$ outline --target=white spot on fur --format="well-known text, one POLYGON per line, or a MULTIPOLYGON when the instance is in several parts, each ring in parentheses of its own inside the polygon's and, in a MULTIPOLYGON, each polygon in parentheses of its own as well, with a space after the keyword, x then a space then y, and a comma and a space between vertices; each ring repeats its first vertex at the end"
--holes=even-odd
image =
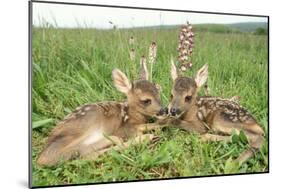
POLYGON ((203 120, 203 114, 200 112, 197 113, 199 119, 202 120, 203 120))
POLYGON ((127 115, 125 115, 124 120, 125 123, 129 118, 127 115))

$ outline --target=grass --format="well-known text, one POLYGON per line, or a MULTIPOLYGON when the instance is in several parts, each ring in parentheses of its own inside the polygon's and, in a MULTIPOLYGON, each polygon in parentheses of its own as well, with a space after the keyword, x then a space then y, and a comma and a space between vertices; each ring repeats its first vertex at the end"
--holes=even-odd
POLYGON ((48 135, 56 123, 78 106, 85 103, 112 100, 125 100, 124 96, 113 87, 111 76, 112 68, 119 68, 123 71, 132 79, 136 79, 140 55, 148 55, 148 48, 152 40, 157 42, 158 47, 157 60, 153 70, 153 81, 161 85, 162 89, 161 97, 164 104, 168 104, 172 82, 170 76, 170 66, 169 61, 171 56, 176 57, 177 37, 178 31, 174 29, 148 29, 114 30, 37 28, 33 28, 33 52, 32 119, 33 125, 32 138, 33 186, 122 181, 145 179, 210 175, 236 173, 243 173, 264 172, 268 171, 268 105, 267 36, 258 36, 245 33, 217 33, 205 31, 196 33, 193 60, 194 68, 187 74, 192 75, 205 63, 209 63, 209 85, 212 95, 217 96, 230 97, 238 94, 241 98, 241 104, 254 114, 266 133, 266 140, 260 152, 246 163, 241 165, 234 164, 232 160, 238 156, 248 145, 239 138, 232 143, 217 142, 209 143, 201 142, 197 134, 190 134, 175 128, 167 128, 155 132, 161 139, 155 144, 146 143, 131 147, 121 152, 113 151, 101 156, 97 161, 75 160, 66 162, 50 168, 39 167, 35 162, 46 141, 48 135), (136 61, 132 62, 129 58, 129 47, 128 40, 130 36, 135 36, 136 61))

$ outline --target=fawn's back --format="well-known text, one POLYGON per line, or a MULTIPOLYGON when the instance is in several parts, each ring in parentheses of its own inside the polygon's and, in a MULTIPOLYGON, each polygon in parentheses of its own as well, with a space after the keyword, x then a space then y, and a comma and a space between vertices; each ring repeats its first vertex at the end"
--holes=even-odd
POLYGON ((233 129, 235 130, 239 130, 243 129, 247 131, 259 134, 263 134, 263 131, 259 125, 258 125, 256 120, 250 112, 236 102, 231 100, 218 97, 202 96, 204 97, 197 97, 196 101, 196 105, 197 113, 196 115, 199 120, 205 123, 209 126, 215 131, 223 133, 231 133, 233 129), (222 127, 221 124, 217 123, 224 123, 222 127))

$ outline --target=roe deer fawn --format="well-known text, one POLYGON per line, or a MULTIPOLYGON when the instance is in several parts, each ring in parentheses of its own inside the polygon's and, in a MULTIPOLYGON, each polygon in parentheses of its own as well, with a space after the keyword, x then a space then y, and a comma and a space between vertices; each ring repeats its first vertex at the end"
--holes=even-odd
POLYGON ((90 156, 94 153, 94 158, 112 148, 117 149, 126 147, 133 142, 127 140, 133 138, 135 142, 141 142, 144 140, 151 140, 154 138, 153 134, 143 134, 144 131, 157 128, 157 124, 147 124, 149 117, 161 117, 161 115, 165 113, 165 109, 161 106, 160 97, 157 86, 144 78, 148 78, 146 66, 144 63, 142 67, 141 79, 132 83, 128 79, 124 73, 117 69, 113 70, 112 75, 115 87, 127 96, 127 102, 104 102, 84 105, 78 108, 72 113, 67 116, 62 122, 58 123, 51 133, 48 139, 45 147, 37 160, 38 165, 52 166, 56 164, 61 160, 68 160, 78 156, 85 158, 94 159, 90 156))
POLYGON ((232 130, 239 134, 241 130, 243 130, 249 142, 251 148, 243 152, 236 160, 241 163, 254 155, 254 150, 260 149, 264 138, 263 139, 264 132, 253 116, 244 108, 240 106, 237 102, 239 99, 238 95, 229 99, 219 98, 221 97, 202 96, 198 96, 198 92, 201 86, 205 85, 208 75, 208 64, 205 65, 199 70, 194 78, 179 76, 178 71, 172 59, 171 61, 171 76, 173 80, 173 88, 171 92, 171 100, 169 106, 169 112, 172 118, 169 122, 176 125, 181 128, 186 130, 200 133, 203 140, 214 141, 220 141, 222 140, 231 141, 232 130), (209 131, 216 133, 212 135, 209 131))

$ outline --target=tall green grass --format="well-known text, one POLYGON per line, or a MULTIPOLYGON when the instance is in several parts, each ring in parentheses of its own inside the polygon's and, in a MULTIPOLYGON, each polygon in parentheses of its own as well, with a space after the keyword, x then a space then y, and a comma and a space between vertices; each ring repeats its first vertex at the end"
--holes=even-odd
MULTIPOLYGON (((268 149, 266 140, 260 152, 248 162, 240 166, 231 161, 248 146, 241 139, 229 144, 223 142, 205 143, 201 142, 197 134, 190 134, 175 128, 167 128, 161 131, 154 131, 161 139, 155 144, 147 143, 129 148, 121 152, 112 151, 102 156, 96 161, 75 160, 63 163, 51 168, 44 168, 36 165, 36 159, 44 144, 48 134, 55 125, 55 123, 69 113, 76 107, 84 103, 114 100, 122 101, 126 98, 113 87, 111 76, 111 72, 114 68, 118 68, 125 72, 131 79, 136 79, 140 55, 148 55, 148 48, 152 40, 157 42, 158 48, 157 59, 153 69, 153 81, 161 85, 162 89, 161 97, 164 104, 168 104, 172 82, 170 76, 170 56, 177 57, 177 37, 178 31, 174 29, 143 29, 111 30, 77 29, 33 28, 32 70, 33 74, 32 93, 32 110, 33 132, 32 136, 33 186, 101 182, 191 176, 213 175, 217 174, 263 172, 268 170, 268 149), (128 41, 130 36, 135 36, 136 61, 132 62, 129 58, 130 47, 128 41)), ((194 67, 186 75, 192 76, 204 63, 209 63, 209 85, 211 89, 211 95, 228 97, 238 94, 241 98, 241 104, 253 113, 266 132, 267 140, 268 116, 267 103, 268 99, 267 40, 266 36, 259 36, 243 33, 215 33, 207 32, 196 32, 193 60, 194 67)))

